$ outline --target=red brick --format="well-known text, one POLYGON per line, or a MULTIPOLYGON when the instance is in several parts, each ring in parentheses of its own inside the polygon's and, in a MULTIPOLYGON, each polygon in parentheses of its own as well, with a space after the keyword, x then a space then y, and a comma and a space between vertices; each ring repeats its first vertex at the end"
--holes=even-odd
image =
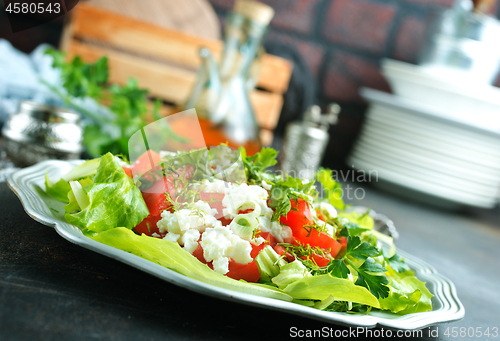
POLYGON ((329 69, 327 72, 323 85, 324 94, 329 98, 341 103, 350 102, 355 102, 359 101, 359 93, 358 95, 359 86, 353 79, 337 70, 329 69))
POLYGON ((353 54, 337 51, 331 57, 327 69, 323 85, 324 94, 331 99, 341 102, 360 102, 359 89, 362 87, 367 87, 387 92, 390 92, 390 87, 386 80, 381 73, 377 62, 366 59, 353 54))
POLYGON ((363 0, 334 0, 328 11, 325 25, 323 27, 323 35, 330 41, 376 53, 384 52, 389 32, 396 12, 396 8, 394 4, 373 3, 363 0))
POLYGON ((424 43, 427 29, 427 26, 425 20, 415 17, 410 16, 403 19, 401 25, 398 29, 396 39, 395 39, 393 55, 396 59, 412 63, 417 63, 418 55, 424 43))
MULTIPOLYGON (((275 11, 275 15, 271 22, 271 25, 280 28, 305 34, 311 33, 316 17, 316 6, 322 0, 262 0, 261 2, 265 3, 272 7, 275 11)), ((232 10, 234 7, 235 0, 210 0, 210 3, 216 8, 227 10, 232 10)))
POLYGON ((265 0, 263 1, 275 9, 275 15, 270 25, 280 28, 305 34, 311 33, 316 19, 316 8, 320 0, 265 0))
POLYGON ((323 61, 325 52, 323 47, 321 45, 305 40, 271 30, 268 34, 266 41, 272 44, 273 41, 277 41, 294 47, 299 53, 304 60, 314 78, 317 78, 321 65, 323 61))
POLYGON ((455 0, 404 0, 404 1, 417 4, 426 5, 437 5, 447 7, 452 7, 453 3, 454 5, 455 0))

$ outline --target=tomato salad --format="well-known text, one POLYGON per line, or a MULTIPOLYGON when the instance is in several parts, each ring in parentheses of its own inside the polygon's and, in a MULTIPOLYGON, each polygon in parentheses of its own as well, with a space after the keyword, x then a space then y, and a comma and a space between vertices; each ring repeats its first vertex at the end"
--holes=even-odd
POLYGON ((247 156, 244 149, 234 150, 224 145, 215 148, 173 153, 148 151, 132 164, 120 162, 111 153, 78 166, 55 183, 46 176, 46 192, 53 197, 67 202, 65 219, 81 229, 86 236, 158 263, 193 278, 221 286, 254 294, 288 300, 319 309, 337 311, 368 312, 372 309, 382 309, 401 314, 431 310, 431 293, 397 254, 392 239, 376 231, 369 213, 350 212, 341 199, 342 187, 333 179, 331 170, 320 168, 314 179, 307 181, 266 170, 276 164, 277 151, 268 147, 253 156, 247 156), (260 286, 250 286, 257 281, 260 286))

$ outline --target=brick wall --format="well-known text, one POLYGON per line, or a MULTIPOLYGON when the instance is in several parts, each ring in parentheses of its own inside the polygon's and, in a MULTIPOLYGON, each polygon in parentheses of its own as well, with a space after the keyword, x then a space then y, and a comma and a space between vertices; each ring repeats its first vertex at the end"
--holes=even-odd
MULTIPOLYGON (((275 13, 266 41, 280 41, 295 46, 307 63, 319 86, 318 100, 323 101, 333 100, 342 103, 355 103, 360 101, 357 91, 360 86, 366 86, 386 91, 390 88, 379 71, 379 61, 383 58, 390 58, 415 63, 424 38, 426 28, 434 16, 452 5, 455 0, 259 0, 275 8, 275 13)), ((234 0, 209 0, 222 19, 234 5, 234 0)), ((500 18, 500 8, 493 9, 500 18)))
MULTIPOLYGON (((415 63, 424 38, 426 27, 438 13, 452 6, 455 0, 260 0, 275 8, 276 14, 271 23, 266 43, 277 41, 295 46, 306 62, 315 80, 317 88, 317 103, 324 105, 332 101, 338 102, 343 109, 337 126, 330 129, 331 141, 324 164, 334 168, 345 168, 343 161, 349 152, 362 126, 366 105, 358 94, 359 88, 364 86, 385 91, 391 91, 389 85, 380 73, 379 66, 381 58, 388 58, 415 63)), ((222 20, 234 4, 234 0, 209 0, 222 20)), ((500 17, 500 10, 498 6, 491 11, 500 17)))

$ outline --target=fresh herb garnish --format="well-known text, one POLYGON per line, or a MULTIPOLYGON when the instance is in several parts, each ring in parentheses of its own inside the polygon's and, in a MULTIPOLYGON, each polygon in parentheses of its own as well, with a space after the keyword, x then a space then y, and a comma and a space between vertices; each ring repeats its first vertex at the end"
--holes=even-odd
POLYGON ((368 257, 372 257, 380 253, 378 249, 367 242, 361 242, 360 236, 356 236, 352 237, 347 237, 346 256, 350 256, 354 258, 362 260, 366 260, 368 257))
POLYGON ((397 272, 402 273, 410 270, 409 266, 406 263, 403 258, 402 259, 399 255, 395 254, 391 257, 387 257, 387 255, 385 250, 384 248, 383 253, 386 261, 388 262, 389 266, 397 272))
MULTIPOLYGON (((155 101, 151 109, 148 100, 148 90, 139 88, 137 81, 131 78, 124 85, 108 84, 109 74, 108 57, 102 57, 94 63, 85 63, 80 56, 75 56, 71 61, 66 61, 64 52, 49 48, 45 53, 53 57, 53 67, 61 69, 61 76, 65 93, 55 86, 44 81, 42 82, 65 101, 65 103, 93 120, 93 124, 87 124, 84 129, 84 145, 90 155, 95 156, 103 155, 107 152, 128 155, 128 141, 131 136, 149 123, 147 119, 148 111, 152 111, 152 117, 156 120, 160 119, 159 110, 162 101, 155 101), (74 99, 86 99, 91 98, 100 104, 108 107, 109 111, 106 117, 86 109, 76 103, 74 99)), ((180 140, 177 135, 167 127, 161 131, 166 139, 180 140)))
POLYGON ((315 222, 314 224, 310 225, 304 225, 302 228, 307 231, 307 233, 306 237, 310 237, 312 231, 317 231, 318 233, 323 232, 329 233, 328 232, 328 230, 326 226, 326 222, 324 225, 320 225, 320 224, 315 222))
POLYGON ((306 182, 301 179, 294 178, 290 176, 288 176, 283 179, 278 177, 274 179, 274 182, 270 191, 270 195, 268 201, 268 206, 274 210, 274 212, 271 221, 278 221, 281 216, 285 216, 292 208, 290 200, 296 200, 300 198, 306 201, 311 205, 314 198, 317 194, 314 186, 314 182, 306 182))
POLYGON ((380 254, 380 251, 374 246, 367 242, 361 242, 360 236, 348 236, 347 241, 346 252, 343 258, 332 261, 328 264, 327 269, 334 277, 347 278, 350 271, 346 264, 353 268, 357 273, 358 277, 355 284, 366 287, 372 294, 378 298, 384 298, 389 295, 390 289, 386 285, 390 283, 384 274, 387 270, 381 265, 375 262, 372 257, 380 254), (352 258, 364 260, 360 267, 352 259, 352 258))
POLYGON ((363 286, 370 290, 371 293, 378 298, 385 298, 389 296, 390 290, 388 286, 389 282, 387 278, 383 273, 387 271, 383 266, 377 263, 371 258, 367 258, 363 264, 359 267, 355 268, 358 273, 358 278, 355 283, 357 285, 363 286), (382 273, 378 275, 372 273, 382 273))
POLYGON ((344 227, 339 231, 339 236, 343 236, 344 237, 360 235, 362 233, 371 230, 369 229, 360 227, 357 223, 350 222, 346 224, 341 225, 344 227))
POLYGON ((347 266, 343 260, 344 259, 337 259, 330 261, 327 267, 327 272, 336 277, 343 278, 348 278, 348 275, 350 272, 347 266))
POLYGON ((296 245, 285 243, 278 243, 278 245, 284 246, 286 250, 285 254, 288 253, 301 262, 307 268, 315 273, 324 273, 326 268, 318 266, 313 256, 316 255, 333 260, 333 258, 330 254, 330 249, 323 249, 298 242, 298 245, 296 245))
POLYGON ((277 164, 276 158, 279 152, 272 148, 262 148, 261 151, 252 156, 247 156, 245 148, 240 147, 239 149, 242 157, 243 163, 245 167, 246 177, 249 184, 260 184, 264 180, 268 180, 273 177, 268 173, 266 173, 266 169, 273 166, 277 164))
POLYGON ((278 221, 280 217, 286 215, 292 208, 290 200, 288 193, 289 189, 284 190, 284 192, 273 190, 274 186, 271 190, 270 196, 268 202, 268 206, 274 210, 273 214, 271 218, 272 221, 278 221))

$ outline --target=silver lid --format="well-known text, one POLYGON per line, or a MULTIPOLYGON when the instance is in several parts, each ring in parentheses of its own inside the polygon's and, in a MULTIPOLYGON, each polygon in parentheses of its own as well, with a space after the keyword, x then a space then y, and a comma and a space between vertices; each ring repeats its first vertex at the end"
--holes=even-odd
POLYGON ((21 145, 23 147, 19 151, 21 154, 34 146, 43 147, 50 155, 54 152, 76 154, 80 153, 83 149, 82 145, 83 133, 82 129, 79 125, 80 115, 70 109, 51 106, 29 101, 24 101, 19 104, 18 112, 10 116, 9 120, 4 125, 2 131, 4 138, 21 145))
POLYGON ((335 124, 338 120, 338 116, 342 108, 336 103, 332 103, 328 105, 328 110, 327 114, 321 114, 321 108, 317 105, 313 105, 305 112, 303 124, 306 125, 311 125, 326 131, 331 124, 335 124))
POLYGON ((31 101, 21 101, 18 109, 18 113, 22 113, 30 116, 44 122, 51 123, 59 123, 78 124, 80 121, 80 115, 74 111, 68 108, 59 107, 43 104, 31 101))

